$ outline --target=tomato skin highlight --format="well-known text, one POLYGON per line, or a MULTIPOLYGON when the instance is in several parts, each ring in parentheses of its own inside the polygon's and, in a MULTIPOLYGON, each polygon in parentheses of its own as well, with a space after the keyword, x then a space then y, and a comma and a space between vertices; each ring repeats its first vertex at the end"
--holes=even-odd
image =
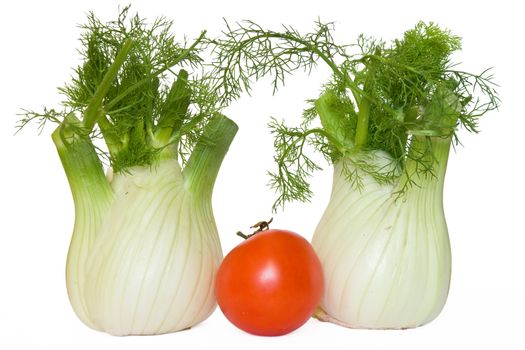
POLYGON ((224 259, 216 274, 215 293, 220 308, 229 321, 239 328, 251 334, 267 336, 277 336, 286 334, 300 327, 310 318, 318 304, 324 291, 324 277, 319 259, 308 241, 301 236, 291 231, 272 229, 256 234, 234 248, 224 259))

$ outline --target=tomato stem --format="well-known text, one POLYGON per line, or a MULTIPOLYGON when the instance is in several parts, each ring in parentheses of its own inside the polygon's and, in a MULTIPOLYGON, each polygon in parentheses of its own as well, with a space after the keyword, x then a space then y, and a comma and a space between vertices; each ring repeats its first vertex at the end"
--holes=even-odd
POLYGON ((239 231, 236 234, 246 240, 247 239, 258 233, 269 229, 269 225, 273 220, 273 216, 270 220, 266 221, 260 221, 250 227, 251 228, 257 228, 257 230, 250 234, 246 235, 239 231))
POLYGON ((240 231, 239 230, 236 234, 244 239, 247 239, 254 235, 256 233, 254 233, 247 235, 244 234, 240 231))

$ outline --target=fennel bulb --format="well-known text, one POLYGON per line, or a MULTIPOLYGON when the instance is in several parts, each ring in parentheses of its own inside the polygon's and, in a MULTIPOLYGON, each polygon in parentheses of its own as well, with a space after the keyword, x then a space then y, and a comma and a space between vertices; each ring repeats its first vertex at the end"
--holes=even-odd
POLYGON ((219 104, 208 77, 192 80, 184 69, 175 74, 173 68, 178 65, 198 66, 202 60, 198 55, 204 32, 189 48, 180 47, 169 32, 172 23, 160 18, 150 27, 136 15, 129 18, 126 7, 115 22, 102 23, 91 14, 82 39, 84 63, 78 68, 71 84, 61 89, 66 98, 64 111, 46 110, 42 113, 28 112, 21 126, 34 119, 59 123, 52 135, 72 192, 75 209, 75 221, 67 260, 66 281, 70 301, 77 316, 89 327, 115 335, 141 335, 166 333, 186 329, 206 319, 216 307, 213 291, 214 275, 223 256, 211 205, 213 187, 223 159, 237 131, 236 123, 219 113, 219 104), (108 151, 102 151, 93 141, 102 135, 108 151), (106 177, 103 168, 104 159, 109 159, 111 168, 106 177))
MULTIPOLYGON (((198 145, 183 172, 175 159, 160 160, 157 165, 133 167, 113 175, 110 183, 104 176, 99 162, 89 141, 77 140, 72 144, 65 144, 60 135, 64 125, 58 128, 53 137, 70 183, 75 203, 75 224, 67 260, 66 279, 70 301, 79 318, 89 327, 116 335, 166 333, 188 328, 204 320, 212 313, 216 305, 213 293, 214 276, 223 256, 211 206, 211 190, 221 162, 237 127, 222 115, 209 121, 208 128, 215 128, 214 132, 222 132, 223 142, 210 145, 198 145)), ((210 130, 206 136, 214 136, 210 130)))
POLYGON ((249 79, 271 73, 275 89, 286 75, 296 70, 310 70, 319 62, 326 63, 333 73, 331 80, 323 86, 322 93, 304 112, 302 125, 293 128, 273 119, 270 124, 274 139, 276 170, 271 173, 271 185, 279 194, 273 210, 290 201, 308 201, 312 195, 308 179, 320 166, 309 150, 309 145, 334 166, 333 188, 329 204, 314 234, 312 244, 319 256, 325 273, 326 290, 317 314, 320 319, 355 328, 408 328, 425 324, 437 316, 445 304, 450 284, 451 253, 443 206, 443 183, 451 143, 458 142, 458 128, 477 133, 477 119, 497 107, 499 102, 489 70, 474 74, 457 70, 451 55, 462 47, 460 38, 432 23, 419 23, 397 40, 388 43, 361 35, 355 44, 348 45, 335 43, 332 36, 333 24, 317 21, 313 32, 302 34, 288 25, 280 32, 267 30, 251 22, 228 28, 226 39, 219 42, 215 69, 224 73, 225 91, 234 97, 249 86, 249 79), (239 79, 231 79, 228 73, 235 74, 239 79))
MULTIPOLYGON (((422 178, 419 184, 408 189, 402 198, 398 198, 395 185, 389 183, 380 184, 368 174, 362 174, 362 189, 356 189, 344 176, 342 160, 335 164, 332 194, 328 205, 314 233, 312 244, 322 263, 326 278, 326 287, 317 318, 351 327, 388 329, 409 328, 422 325, 434 319, 444 306, 449 290, 451 267, 451 251, 443 207, 443 185, 450 140, 439 140, 441 144, 434 148, 440 162, 435 177, 422 178)), ((388 164, 388 155, 375 153, 369 161, 388 164)), ((345 164, 351 168, 355 165, 345 164)))

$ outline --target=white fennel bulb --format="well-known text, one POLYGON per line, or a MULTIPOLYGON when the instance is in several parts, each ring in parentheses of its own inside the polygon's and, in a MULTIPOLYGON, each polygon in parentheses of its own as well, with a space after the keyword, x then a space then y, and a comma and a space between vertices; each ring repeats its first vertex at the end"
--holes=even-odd
POLYGON ((105 24, 90 14, 81 40, 83 61, 71 83, 59 90, 65 95, 64 110, 45 109, 43 113, 27 112, 21 126, 34 119, 59 123, 52 135, 72 192, 75 210, 75 222, 67 260, 66 277, 69 299, 78 317, 89 327, 115 335, 141 335, 166 333, 186 329, 206 319, 216 306, 213 290, 214 275, 223 256, 212 209, 212 191, 223 159, 237 131, 237 125, 219 112, 222 107, 209 74, 193 80, 183 68, 174 73, 177 66, 202 68, 200 54, 204 31, 188 48, 178 45, 170 32, 171 22, 163 18, 155 20, 151 26, 137 16, 128 16, 129 8, 125 7, 116 20, 105 24), (103 162, 109 162, 112 174, 105 177, 103 162), (98 138, 105 140, 104 150, 92 140, 98 138))
MULTIPOLYGON (((112 183, 114 196, 108 209, 102 213, 91 213, 90 220, 101 222, 97 230, 85 224, 76 225, 67 262, 67 285, 73 306, 83 321, 95 328, 113 334, 157 334, 188 328, 207 318, 216 307, 212 291, 214 274, 222 258, 222 253, 210 201, 194 196, 185 186, 180 168, 176 161, 167 160, 157 166, 132 169, 127 174, 116 174, 112 183), (83 244, 87 240, 92 244, 83 244)), ((85 221, 84 214, 79 214, 81 221, 85 221)))
POLYGON ((66 274, 68 292, 72 306, 81 320, 92 328, 115 335, 146 334, 159 334, 186 329, 206 319, 216 307, 213 291, 214 275, 223 256, 211 205, 213 184, 223 158, 236 130, 235 124, 221 115, 210 120, 205 134, 212 139, 220 136, 220 142, 198 144, 183 172, 175 159, 163 159, 154 165, 133 167, 113 175, 111 182, 106 179, 90 141, 80 138, 71 144, 64 144, 60 135, 65 123, 53 135, 71 187, 75 204, 75 225, 68 255, 66 274))
MULTIPOLYGON (((443 208, 443 184, 449 141, 444 139, 439 159, 443 160, 435 177, 423 178, 419 186, 411 186, 401 198, 395 186, 389 183, 380 184, 368 174, 362 174, 362 188, 357 189, 348 182, 342 171, 342 159, 335 167, 332 194, 327 208, 318 225, 313 237, 312 244, 320 259, 324 268, 326 283, 325 293, 320 305, 321 311, 318 316, 325 320, 355 328, 393 329, 417 327, 434 319, 441 311, 446 301, 449 289, 451 266, 451 253, 447 228, 443 208)), ((383 162, 388 155, 376 153, 377 161, 383 162)))
MULTIPOLYGON (((168 160, 155 167, 131 169, 129 174, 117 174, 112 183, 115 193, 114 201, 103 219, 92 249, 87 256, 87 262, 84 268, 85 278, 82 293, 84 300, 74 300, 74 304, 85 304, 90 319, 96 321, 95 326, 113 334, 152 334, 165 333, 188 328, 206 319, 215 308, 213 288, 214 275, 222 258, 222 252, 209 198, 205 200, 196 196, 185 187, 180 167, 176 161, 168 160)), ((68 264, 68 287, 76 269, 74 257, 68 264)), ((70 256, 79 254, 75 251, 70 256)))

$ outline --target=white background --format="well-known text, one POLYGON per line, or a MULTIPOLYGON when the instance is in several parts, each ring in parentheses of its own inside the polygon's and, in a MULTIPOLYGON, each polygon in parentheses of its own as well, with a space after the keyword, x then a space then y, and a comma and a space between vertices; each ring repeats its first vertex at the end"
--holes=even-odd
MULTIPOLYGON (((0 4, 0 141, 1 159, 0 182, 0 349, 152 349, 209 348, 280 349, 332 347, 354 349, 414 349, 487 348, 524 349, 525 284, 524 167, 524 100, 523 19, 517 7, 518 1, 411 1, 224 1, 133 1, 133 9, 148 18, 164 15, 174 20, 176 33, 193 38, 205 27, 213 37, 219 34, 223 16, 233 21, 251 18, 264 26, 276 28, 282 23, 291 24, 303 32, 311 30, 314 19, 336 22, 336 41, 350 44, 360 32, 389 40, 399 36, 419 20, 434 21, 464 38, 463 52, 456 56, 465 71, 479 71, 493 65, 502 101, 501 108, 480 121, 481 134, 475 135, 462 134, 464 146, 451 155, 445 188, 445 206, 453 252, 453 273, 449 299, 442 314, 433 322, 418 329, 402 331, 378 331, 352 330, 312 320, 291 335, 275 338, 254 337, 237 330, 217 310, 208 320, 188 331, 153 337, 114 337, 88 329, 74 315, 67 297, 64 278, 65 262, 73 221, 73 205, 65 177, 47 129, 38 137, 35 126, 14 137, 14 126, 21 108, 39 109, 43 106, 57 106, 61 98, 55 89, 69 79, 72 67, 78 64, 78 24, 85 21, 85 12, 92 9, 104 20, 114 19, 119 1, 19 1, 0 4)), ((276 196, 267 187, 266 171, 272 168, 272 140, 266 127, 270 115, 296 123, 307 98, 316 97, 321 83, 329 77, 324 66, 309 77, 300 74, 291 79, 278 95, 272 98, 269 84, 257 85, 255 97, 245 96, 225 112, 240 125, 240 130, 223 165, 214 193, 214 208, 225 254, 240 241, 235 232, 271 215, 270 207, 276 196)), ((327 167, 312 180, 315 196, 311 203, 291 205, 274 216, 274 227, 290 229, 310 238, 327 203, 331 182, 331 169, 327 167)))

